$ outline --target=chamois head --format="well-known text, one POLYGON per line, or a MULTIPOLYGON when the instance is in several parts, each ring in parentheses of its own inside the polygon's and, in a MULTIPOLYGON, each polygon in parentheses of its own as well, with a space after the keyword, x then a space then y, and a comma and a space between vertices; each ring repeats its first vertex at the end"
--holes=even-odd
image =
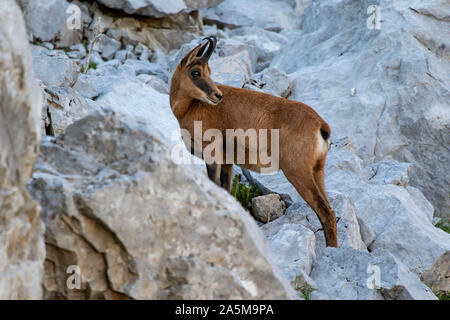
POLYGON ((203 39, 208 41, 204 44, 201 43, 185 56, 179 64, 172 78, 172 86, 176 86, 177 93, 181 96, 187 97, 205 102, 209 104, 216 105, 222 100, 222 93, 210 77, 211 70, 208 64, 208 61, 214 50, 216 45, 216 36, 210 36, 203 39))

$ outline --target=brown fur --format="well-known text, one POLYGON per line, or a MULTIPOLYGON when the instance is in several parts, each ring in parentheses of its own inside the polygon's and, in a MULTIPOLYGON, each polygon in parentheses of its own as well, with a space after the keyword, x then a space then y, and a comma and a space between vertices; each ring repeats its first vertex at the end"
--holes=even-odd
MULTIPOLYGON (((187 129, 193 138, 194 121, 202 121, 202 132, 210 128, 218 129, 225 135, 226 129, 279 129, 279 160, 280 168, 302 197, 316 213, 324 229, 327 246, 337 247, 337 230, 335 213, 330 206, 326 195, 324 179, 324 169, 327 152, 328 141, 317 139, 323 139, 319 134, 321 129, 330 135, 330 127, 313 109, 302 103, 254 91, 222 85, 216 86, 210 77, 210 69, 207 61, 200 61, 198 54, 207 49, 199 45, 186 56, 178 66, 172 78, 170 94, 170 103, 174 114, 179 122, 181 128, 187 129), (193 83, 190 73, 194 68, 200 70, 201 76, 210 87, 207 94, 193 83), (221 101, 216 97, 221 96, 221 101)), ((229 190, 231 182, 232 165, 208 164, 208 174, 213 181, 229 190)), ((263 167, 259 164, 250 164, 246 163, 240 166, 257 172, 263 167)), ((202 143, 204 148, 208 143, 202 143)), ((270 139, 268 145, 270 152, 270 139)))

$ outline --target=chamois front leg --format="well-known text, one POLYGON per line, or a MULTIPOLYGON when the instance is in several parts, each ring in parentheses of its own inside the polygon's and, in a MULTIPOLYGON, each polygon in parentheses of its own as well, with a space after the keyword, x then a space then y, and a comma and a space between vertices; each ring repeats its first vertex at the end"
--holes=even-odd
POLYGON ((221 186, 221 169, 222 165, 218 164, 206 164, 207 172, 209 178, 219 186, 221 186))
POLYGON ((221 172, 220 176, 221 186, 226 190, 230 193, 231 187, 232 176, 233 170, 233 165, 231 164, 223 164, 221 167, 221 172))

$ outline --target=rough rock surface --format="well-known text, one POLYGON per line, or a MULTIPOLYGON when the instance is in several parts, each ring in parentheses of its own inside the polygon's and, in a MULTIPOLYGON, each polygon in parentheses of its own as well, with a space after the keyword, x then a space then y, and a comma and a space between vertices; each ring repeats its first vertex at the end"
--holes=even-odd
POLYGON ((450 60, 449 13, 448 4, 446 0, 423 1, 417 0, 413 1, 367 0, 361 1, 345 0, 332 2, 313 0, 307 7, 303 16, 300 32, 281 32, 291 40, 281 54, 275 57, 270 65, 287 73, 294 82, 291 98, 312 106, 330 123, 334 138, 352 137, 358 155, 367 164, 389 158, 414 164, 410 177, 411 185, 419 187, 436 208, 436 214, 449 220, 450 200, 448 193, 450 186, 450 172, 447 168, 450 161, 448 146, 450 142, 450 115, 448 108, 450 81, 450 60), (378 6, 381 17, 380 29, 374 28, 373 14, 366 14, 370 5, 378 6), (352 87, 357 94, 352 95, 352 87))
MULTIPOLYGON (((102 0, 118 7, 118 11, 94 1, 64 0, 38 1, 18 0, 24 9, 29 38, 33 45, 33 62, 44 95, 42 133, 57 136, 55 142, 47 138, 30 188, 44 206, 47 248, 45 294, 46 298, 126 298, 139 296, 143 258, 132 250, 135 238, 127 236, 148 222, 130 213, 129 207, 118 205, 108 199, 128 199, 138 206, 148 200, 148 192, 168 186, 156 183, 153 167, 185 172, 172 180, 187 190, 193 189, 190 181, 204 181, 205 163, 192 157, 181 142, 178 125, 170 109, 168 96, 171 74, 181 58, 206 35, 216 35, 219 43, 209 62, 216 82, 269 93, 310 104, 332 126, 332 147, 328 154, 326 170, 327 193, 338 218, 339 250, 331 254, 325 247, 322 229, 315 214, 281 173, 264 176, 244 171, 243 183, 256 185, 262 195, 278 193, 288 207, 283 216, 260 227, 268 240, 275 259, 268 264, 279 266, 299 297, 314 287, 312 298, 350 298, 367 299, 420 298, 424 292, 416 277, 404 272, 405 266, 436 292, 446 291, 450 243, 450 235, 432 225, 441 218, 448 221, 448 157, 449 45, 448 41, 449 7, 444 0, 419 1, 283 0, 164 1, 102 0), (382 290, 359 289, 370 275, 359 265, 350 265, 352 259, 361 265, 375 260, 394 270, 382 290), (68 265, 81 265, 82 290, 67 290, 68 265), (74 32, 65 29, 68 5, 81 9, 81 29, 74 32), (77 136, 75 128, 85 128, 85 135, 99 137, 100 142, 85 149, 86 141, 77 142, 68 138, 77 136), (85 66, 91 41, 97 28, 101 35, 91 57, 92 67, 81 75, 78 67, 85 66), (165 158, 144 148, 160 145, 170 149, 174 164, 168 169, 165 158), (371 17, 367 12, 369 5, 378 5, 381 15, 381 29, 373 28, 371 17), (119 150, 125 140, 132 151, 129 158, 110 151, 106 156, 97 150, 119 150), (118 120, 100 135, 99 125, 109 123, 98 114, 118 120), (125 215, 131 223, 116 228, 119 215, 125 215), (324 267, 324 260, 333 258, 336 263, 331 269, 324 267), (338 274, 342 266, 351 284, 338 274), (138 16, 146 10, 153 10, 152 17, 138 16), (177 14, 166 15, 178 7, 185 7, 177 14), (144 162, 152 157, 159 159, 156 163, 144 162)), ((241 287, 233 270, 230 290, 213 292, 196 288, 198 272, 207 274, 204 279, 213 283, 217 280, 200 261, 208 261, 196 254, 169 261, 159 284, 171 286, 158 292, 162 298, 201 293, 209 297, 223 293, 245 297, 255 291, 251 284, 245 283, 241 287)), ((196 213, 205 211, 230 213, 221 204, 239 211, 224 192, 210 194, 210 184, 194 182, 206 206, 185 202, 184 209, 196 213)), ((162 215, 161 202, 187 195, 165 180, 170 187, 161 197, 165 200, 153 204, 162 215)), ((235 261, 234 251, 221 255, 224 261, 235 261)), ((264 247, 264 240, 251 232, 252 239, 264 247)), ((184 248, 184 238, 174 238, 179 247, 184 248)), ((179 219, 188 219, 183 210, 179 219)), ((217 273, 228 281, 228 274, 217 273)))
POLYGON ((33 66, 35 71, 36 77, 40 79, 46 86, 53 87, 72 87, 76 82, 80 72, 81 66, 67 56, 64 52, 55 50, 55 51, 48 50, 41 46, 33 46, 32 48, 33 66))
POLYGON ((170 158, 170 153, 158 130, 148 122, 139 122, 132 118, 110 110, 92 114, 74 123, 54 141, 44 142, 29 190, 44 208, 47 247, 45 293, 46 298, 93 298, 228 299, 235 298, 258 299, 266 298, 283 299, 294 297, 294 292, 273 263, 266 242, 254 222, 232 197, 221 190, 202 173, 192 168, 176 165, 170 158), (79 265, 81 275, 81 286, 79 290, 69 290, 65 285, 64 271, 71 265, 79 265))
MULTIPOLYGON (((71 5, 68 1, 62 0, 18 0, 23 10, 28 32, 32 39, 44 42, 52 40, 56 40, 55 42, 58 47, 68 47, 81 41, 82 37, 82 31, 81 24, 78 29, 75 23, 72 29, 71 24, 72 20, 71 17, 75 11, 70 7, 71 5)), ((81 9, 79 15, 81 19, 81 9)))
POLYGON ((424 283, 429 287, 430 287, 433 292, 437 294, 450 294, 450 250, 442 256, 427 270, 422 274, 421 278, 424 283))
MULTIPOLYGON (((400 164, 387 167, 384 162, 376 165, 372 164, 369 169, 357 173, 353 171, 336 169, 340 166, 336 161, 334 171, 326 170, 326 183, 329 190, 335 190, 353 198, 364 241, 369 249, 381 248, 387 250, 416 273, 420 274, 433 264, 437 259, 450 249, 450 235, 432 225, 433 207, 419 190, 408 185, 398 185, 399 172, 395 168, 405 168, 409 166, 400 164), (378 168, 375 176, 366 174, 374 167, 378 168), (371 179, 377 179, 376 183, 371 183, 371 179), (384 177, 378 180, 377 176, 384 177), (386 184, 380 184, 382 180, 386 184), (345 185, 341 181, 346 181, 345 185)), ((399 179, 404 182, 409 179, 399 179)), ((344 165, 347 166, 347 158, 344 165)))
POLYGON ((252 213, 255 218, 259 221, 265 223, 272 221, 282 216, 286 208, 285 204, 278 194, 271 194, 267 195, 252 198, 252 213))
POLYGON ((19 8, 13 0, 0 1, 0 162, 0 299, 40 299, 42 295, 41 283, 43 276, 43 264, 45 253, 40 207, 30 197, 25 189, 25 184, 31 175, 33 166, 39 152, 40 132, 40 111, 41 97, 33 75, 30 48, 27 39, 23 18, 19 8))
POLYGON ((199 1, 195 0, 133 0, 96 0, 100 3, 110 8, 123 10, 126 14, 136 14, 159 18, 170 15, 173 15, 187 9, 195 9, 206 8, 216 6, 224 0, 203 0, 199 1))
POLYGON ((296 224, 284 223, 277 231, 265 225, 262 229, 268 240, 278 265, 291 283, 297 279, 295 278, 304 274, 309 275, 316 260, 315 247, 315 236, 313 232, 300 224, 296 224))
MULTIPOLYGON (((382 248, 390 252, 417 274, 420 274, 430 267, 436 260, 450 250, 450 235, 432 225, 433 207, 418 189, 405 184, 409 179, 408 172, 409 165, 391 161, 372 164, 365 168, 361 168, 362 160, 353 153, 350 146, 335 147, 330 150, 326 170, 326 184, 331 203, 339 218, 340 212, 349 212, 352 218, 338 221, 338 232, 340 244, 359 249, 366 246, 370 249, 382 248), (342 199, 337 202, 332 198, 337 196, 342 199), (339 208, 348 208, 343 211, 339 208)), ((244 170, 247 179, 258 187, 263 194, 275 192, 280 194, 290 206, 283 217, 273 222, 274 225, 283 224, 285 219, 295 219, 312 226, 313 231, 319 230, 320 226, 315 214, 301 198, 293 187, 287 180, 281 171, 273 175, 262 175, 244 170)))
POLYGON ((298 20, 299 12, 296 8, 296 3, 292 1, 249 0, 244 2, 239 0, 226 0, 216 7, 208 9, 203 11, 206 21, 210 23, 216 23, 222 26, 233 28, 246 26, 250 26, 262 28, 273 31, 279 31, 282 29, 294 29, 299 26, 298 20))
POLYGON ((328 297, 328 299, 351 300, 437 300, 436 296, 419 279, 419 278, 393 256, 384 250, 375 250, 370 253, 361 252, 350 248, 326 248, 324 253, 314 266, 311 277, 317 285, 318 289, 311 294, 312 299, 328 297))

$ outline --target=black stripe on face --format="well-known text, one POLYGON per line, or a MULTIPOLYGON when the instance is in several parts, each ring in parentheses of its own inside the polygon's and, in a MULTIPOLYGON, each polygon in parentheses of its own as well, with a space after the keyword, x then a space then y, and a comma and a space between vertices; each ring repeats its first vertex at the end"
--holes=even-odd
POLYGON ((207 94, 208 97, 212 92, 213 91, 211 87, 206 80, 202 78, 198 78, 200 79, 192 79, 192 80, 195 85, 196 86, 207 94))

